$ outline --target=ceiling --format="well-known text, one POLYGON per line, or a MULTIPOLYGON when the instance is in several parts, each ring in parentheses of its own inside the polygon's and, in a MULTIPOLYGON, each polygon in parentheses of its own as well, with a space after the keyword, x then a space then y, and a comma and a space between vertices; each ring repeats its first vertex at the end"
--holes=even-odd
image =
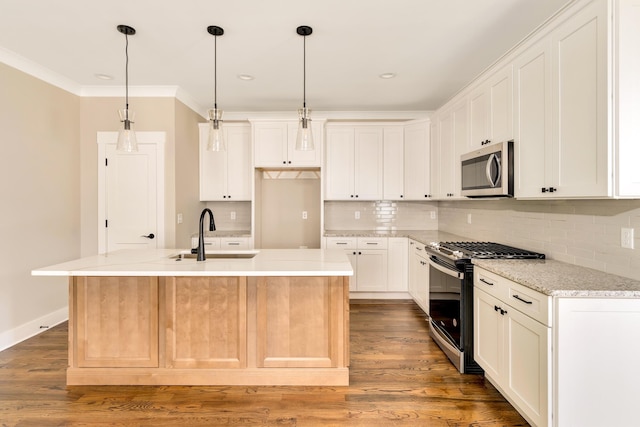
POLYGON ((298 25, 310 25, 314 33, 306 38, 307 66, 307 104, 312 110, 333 111, 419 111, 436 109, 504 53, 565 4, 568 0, 324 0, 115 0, 99 2, 83 0, 2 0, 0 7, 0 61, 20 63, 65 84, 58 84, 84 95, 99 93, 124 94, 125 70, 125 37, 115 29, 118 24, 131 25, 138 32, 129 38, 129 83, 132 96, 145 87, 151 92, 165 86, 173 87, 199 111, 212 107, 214 86, 214 38, 205 29, 210 25, 219 25, 225 32, 217 41, 218 106, 226 111, 286 111, 301 108, 303 92, 303 38, 295 33, 298 25), (111 75, 113 80, 99 80, 95 74, 111 75), (381 73, 395 73, 392 79, 379 78, 381 73), (255 78, 248 81, 237 78, 242 73, 255 78))

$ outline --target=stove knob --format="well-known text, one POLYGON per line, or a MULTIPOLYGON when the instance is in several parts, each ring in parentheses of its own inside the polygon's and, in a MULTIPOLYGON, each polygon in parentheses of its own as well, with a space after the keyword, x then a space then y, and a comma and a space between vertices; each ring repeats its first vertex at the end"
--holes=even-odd
POLYGON ((452 255, 457 258, 461 258, 463 257, 463 253, 460 251, 454 251, 453 250, 452 255))

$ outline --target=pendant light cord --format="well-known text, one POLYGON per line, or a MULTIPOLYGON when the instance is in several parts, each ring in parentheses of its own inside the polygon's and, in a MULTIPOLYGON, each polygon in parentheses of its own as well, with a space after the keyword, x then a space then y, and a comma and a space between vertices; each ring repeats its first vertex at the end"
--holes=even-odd
POLYGON ((303 108, 306 108, 306 34, 303 38, 303 108))
POLYGON ((125 67, 125 95, 126 111, 127 111, 126 115, 126 119, 128 119, 128 111, 129 107, 128 100, 128 67, 129 63, 128 46, 128 34, 125 33, 125 42, 126 40, 125 49, 126 64, 125 67))
POLYGON ((217 36, 215 36, 214 39, 214 109, 218 110, 217 109, 217 36))

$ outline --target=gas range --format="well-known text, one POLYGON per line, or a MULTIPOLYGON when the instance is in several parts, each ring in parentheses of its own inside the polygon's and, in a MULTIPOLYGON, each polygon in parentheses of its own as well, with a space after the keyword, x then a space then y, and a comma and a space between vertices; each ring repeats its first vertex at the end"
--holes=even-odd
POLYGON ((460 241, 458 242, 432 242, 426 246, 426 250, 439 257, 444 257, 454 261, 460 261, 469 260, 473 258, 480 259, 544 259, 545 255, 543 254, 493 242, 460 241))

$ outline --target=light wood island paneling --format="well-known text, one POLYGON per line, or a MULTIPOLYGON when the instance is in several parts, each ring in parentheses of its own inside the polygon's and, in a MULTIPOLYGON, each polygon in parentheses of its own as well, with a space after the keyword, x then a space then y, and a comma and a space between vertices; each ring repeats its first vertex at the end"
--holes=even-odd
POLYGON ((107 384, 196 385, 349 385, 348 357, 348 276, 299 277, 190 276, 186 277, 71 277, 70 282, 70 339, 67 385, 107 384))

